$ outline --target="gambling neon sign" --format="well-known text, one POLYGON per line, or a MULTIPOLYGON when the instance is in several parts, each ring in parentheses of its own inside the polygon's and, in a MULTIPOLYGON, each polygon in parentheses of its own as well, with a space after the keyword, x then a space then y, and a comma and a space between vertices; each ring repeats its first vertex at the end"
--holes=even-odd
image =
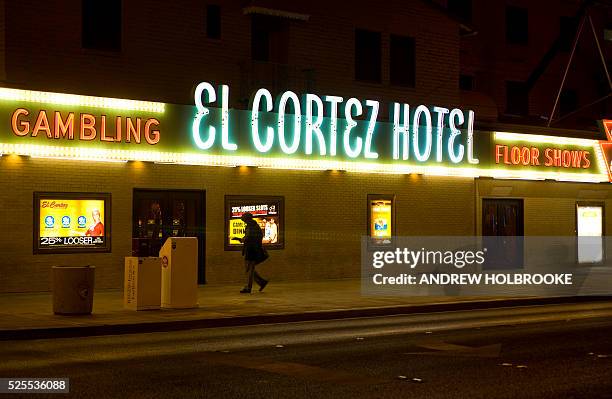
POLYGON ((337 170, 362 173, 413 174, 448 176, 596 182, 607 181, 612 157, 611 120, 604 124, 609 140, 604 142, 589 139, 505 132, 474 131, 474 113, 456 108, 416 106, 394 102, 388 105, 388 117, 379 101, 309 93, 301 96, 289 91, 274 96, 268 89, 262 88, 254 92, 247 109, 230 108, 230 88, 226 85, 215 87, 208 82, 197 84, 193 105, 185 105, 4 88, 0 88, 0 128, 0 156, 12 154, 43 158, 112 162, 144 161, 149 162, 232 167, 241 166, 276 169, 315 170, 337 170))

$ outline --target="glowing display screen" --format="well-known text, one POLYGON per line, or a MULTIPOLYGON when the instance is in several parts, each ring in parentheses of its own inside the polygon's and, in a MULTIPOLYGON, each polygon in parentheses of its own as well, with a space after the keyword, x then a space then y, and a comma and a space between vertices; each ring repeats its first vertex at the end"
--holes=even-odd
POLYGON ((369 246, 387 246, 391 245, 395 229, 394 208, 394 199, 393 195, 368 195, 368 224, 369 246))
POLYGON ((262 241, 263 245, 270 249, 284 248, 284 216, 283 211, 284 201, 283 197, 245 196, 226 196, 225 206, 226 212, 225 225, 226 223, 226 235, 225 250, 242 249, 242 239, 245 233, 245 224, 241 219, 244 214, 248 212, 253 215, 253 219, 259 226, 262 232, 263 237, 262 241))
POLYGON ((107 251, 110 247, 109 196, 105 194, 96 195, 87 193, 80 194, 66 193, 35 193, 35 252, 67 252, 90 251, 107 251))
POLYGON ((577 207, 577 217, 578 263, 599 263, 603 261, 603 206, 595 205, 579 205, 577 207))

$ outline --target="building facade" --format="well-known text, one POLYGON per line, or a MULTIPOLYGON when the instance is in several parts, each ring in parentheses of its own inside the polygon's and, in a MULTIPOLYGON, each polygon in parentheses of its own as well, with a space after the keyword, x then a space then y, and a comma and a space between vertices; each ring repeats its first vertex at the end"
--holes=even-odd
MULTIPOLYGON (((578 203, 593 204, 604 211, 611 200, 605 155, 596 140, 573 138, 589 133, 532 128, 501 134, 476 126, 468 127, 469 111, 462 112, 461 143, 447 144, 453 134, 446 125, 441 160, 434 160, 436 146, 424 161, 415 160, 414 148, 404 160, 400 141, 380 143, 378 160, 364 156, 369 113, 355 118, 365 144, 359 156, 323 154, 317 146, 313 155, 301 147, 293 155, 279 147, 266 151, 231 152, 231 143, 245 149, 252 135, 253 93, 264 87, 274 98, 288 92, 342 97, 338 104, 346 111, 347 100, 355 97, 364 109, 378 102, 376 137, 395 137, 396 117, 403 103, 414 107, 427 103, 452 110, 464 108, 460 88, 462 23, 436 4, 420 0, 390 2, 378 10, 365 1, 333 5, 318 1, 298 6, 275 2, 171 3, 116 0, 97 3, 73 0, 42 2, 3 2, 2 115, 0 217, 4 262, 0 268, 0 292, 41 291, 49 290, 51 265, 95 264, 97 289, 122 287, 124 256, 154 254, 161 240, 174 235, 196 235, 201 242, 199 282, 240 284, 243 273, 240 253, 231 241, 234 217, 245 210, 266 211, 261 218, 276 219, 279 238, 264 271, 275 280, 308 280, 359 277, 361 237, 372 232, 374 205, 389 200, 394 235, 576 235, 578 203), (72 200, 89 199, 103 202, 106 223, 105 248, 95 251, 47 246, 45 232, 64 227, 60 206, 55 220, 45 219, 44 202, 70 205, 72 200), (216 102, 198 92, 199 82, 228 86, 229 142, 221 144, 224 127, 223 88, 215 89, 216 102), (218 135, 213 148, 205 145, 206 129, 193 128, 193 121, 207 116, 215 118, 218 135), (512 222, 499 227, 490 215, 512 215, 512 222), (559 162, 544 168, 549 150, 559 152, 559 162), (552 139, 555 134, 569 136, 558 144, 552 139), (204 113, 197 101, 211 101, 204 113)), ((82 233, 90 224, 95 212, 88 208, 66 220, 66 232, 83 215, 82 233)), ((433 140, 434 118, 421 136, 433 140)), ((277 109, 265 115, 279 122, 277 109)), ((333 114, 324 110, 325 127, 333 114)), ((604 218, 602 234, 612 225, 604 218)), ((326 146, 331 136, 323 129, 326 146)), ((275 124, 261 125, 260 133, 275 124)), ((420 115, 437 115, 424 109, 420 115)), ((297 120, 288 116, 287 125, 297 120)))
POLYGON ((485 122, 547 126, 559 91, 563 85, 550 126, 556 128, 577 129, 595 132, 599 130, 596 121, 607 117, 612 103, 609 96, 612 90, 606 76, 606 71, 612 51, 609 32, 611 18, 611 8, 606 3, 577 0, 551 1, 510 1, 496 2, 476 0, 448 0, 442 3, 455 16, 470 26, 472 31, 463 35, 461 42, 461 85, 464 103, 472 103, 476 107, 482 107, 481 120, 485 122), (564 81, 564 73, 575 45, 575 50, 564 81))

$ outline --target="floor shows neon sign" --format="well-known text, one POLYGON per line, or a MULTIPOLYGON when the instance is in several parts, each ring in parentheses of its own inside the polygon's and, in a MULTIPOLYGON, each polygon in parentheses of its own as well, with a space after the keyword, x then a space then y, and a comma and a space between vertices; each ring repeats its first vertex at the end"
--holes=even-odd
POLYGON ((291 92, 280 93, 275 102, 271 92, 263 88, 256 92, 247 111, 229 108, 230 91, 228 85, 217 89, 207 82, 198 85, 195 106, 0 88, 0 125, 8 127, 0 132, 0 154, 12 154, 43 158, 112 162, 143 161, 167 163, 232 167, 242 165, 275 169, 318 170, 339 170, 362 173, 407 174, 513 179, 594 182, 607 181, 612 157, 612 121, 603 121, 609 140, 604 142, 590 139, 515 133, 481 131, 473 133, 474 115, 472 111, 391 103, 389 121, 381 117, 381 106, 378 101, 307 94, 301 97, 291 92))

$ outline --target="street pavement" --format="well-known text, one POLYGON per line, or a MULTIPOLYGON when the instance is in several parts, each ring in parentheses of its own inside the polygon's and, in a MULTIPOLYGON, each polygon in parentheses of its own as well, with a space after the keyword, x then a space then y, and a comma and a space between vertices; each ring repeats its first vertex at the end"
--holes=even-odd
POLYGON ((568 298, 506 297, 425 296, 419 297, 393 296, 362 296, 360 279, 342 279, 336 280, 301 282, 271 282, 265 291, 246 295, 239 293, 240 285, 206 285, 198 288, 199 307, 192 309, 135 311, 123 309, 123 290, 97 290, 94 295, 93 314, 65 316, 52 314, 52 293, 22 293, 0 294, 0 340, 15 339, 58 337, 178 330, 191 328, 214 327, 294 321, 320 320, 353 317, 497 307, 520 304, 561 303, 590 300, 586 297, 568 298))
MULTIPOLYGON (((477 310, 338 320, 204 329, 174 332, 21 341, 4 341, 0 343, 0 377, 70 377, 71 397, 96 398, 114 397, 129 398, 287 398, 521 398, 612 398, 612 303, 588 303, 477 310)), ((41 398, 48 395, 37 394, 31 397, 41 398)))

